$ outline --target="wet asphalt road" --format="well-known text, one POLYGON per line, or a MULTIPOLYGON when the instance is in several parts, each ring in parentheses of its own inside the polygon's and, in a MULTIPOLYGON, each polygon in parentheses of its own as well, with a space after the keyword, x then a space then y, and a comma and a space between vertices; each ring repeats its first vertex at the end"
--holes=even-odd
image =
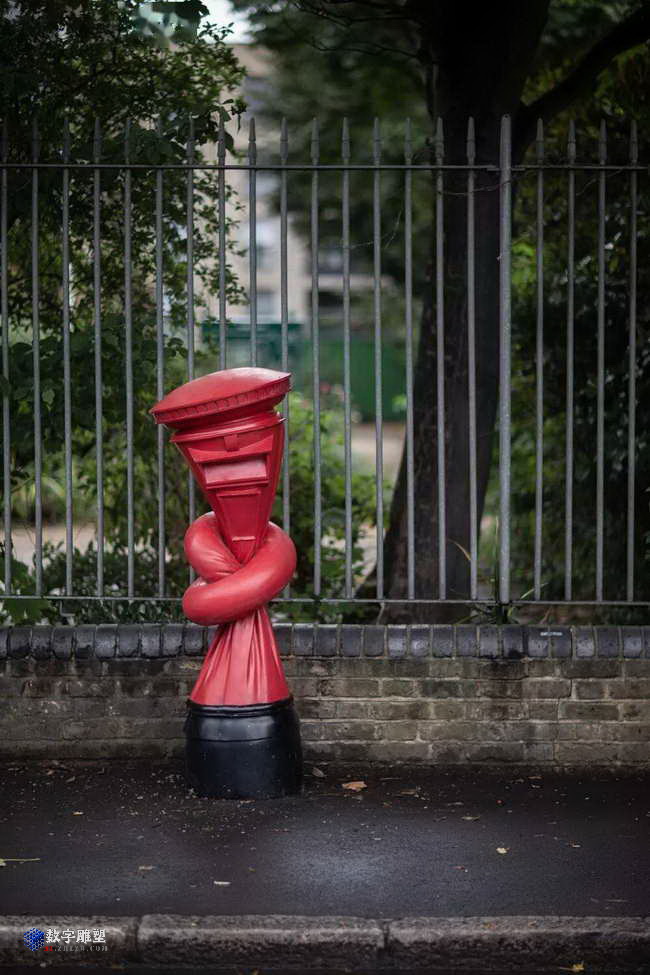
POLYGON ((73 763, 0 766, 0 857, 7 863, 0 871, 0 914, 141 915, 147 913, 213 914, 353 915, 370 917, 512 915, 650 915, 650 775, 576 777, 439 770, 327 770, 324 779, 308 774, 305 794, 301 798, 250 802, 197 799, 185 785, 180 765, 139 762, 73 763), (367 788, 355 794, 341 787, 348 780, 365 780, 367 788))

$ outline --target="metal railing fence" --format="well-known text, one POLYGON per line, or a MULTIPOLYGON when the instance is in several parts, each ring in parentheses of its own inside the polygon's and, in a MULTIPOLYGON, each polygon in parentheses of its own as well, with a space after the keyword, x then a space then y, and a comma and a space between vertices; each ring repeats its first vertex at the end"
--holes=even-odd
MULTIPOLYGON (((150 376, 158 399, 180 378, 166 361, 170 340, 181 335, 171 322, 165 275, 171 252, 164 236, 173 225, 185 272, 185 328, 179 356, 190 379, 211 354, 197 344, 206 285, 197 278, 195 243, 206 238, 205 207, 214 214, 214 241, 202 257, 216 292, 219 337, 211 368, 228 367, 232 309, 229 293, 233 240, 247 226, 247 291, 251 364, 260 363, 258 297, 259 175, 273 175, 273 204, 263 204, 275 216, 281 345, 279 368, 289 368, 290 238, 297 198, 301 207, 309 292, 305 342, 310 341, 310 406, 313 419, 313 573, 310 593, 283 592, 281 601, 338 605, 408 603, 650 605, 649 588, 637 575, 644 538, 638 520, 637 459, 646 446, 637 424, 640 341, 647 342, 646 318, 638 318, 639 247, 646 234, 646 209, 638 186, 648 167, 640 163, 636 127, 632 124, 627 160, 608 162, 606 127, 601 127, 596 161, 577 161, 575 126, 570 125, 564 158, 547 159, 541 122, 532 158, 513 163, 510 118, 501 121, 498 164, 477 160, 473 125, 470 119, 464 160, 447 160, 443 124, 438 123, 431 152, 414 151, 410 122, 406 124, 401 161, 385 161, 379 122, 375 122, 369 161, 353 161, 348 123, 343 122, 340 160, 322 161, 317 123, 313 123, 309 161, 291 161, 286 122, 275 148, 265 138, 260 161, 254 119, 250 123, 245 157, 228 152, 224 127, 213 153, 195 145, 190 125, 184 162, 153 161, 133 156, 127 129, 122 160, 102 159, 101 130, 96 126, 93 158, 74 159, 67 125, 58 156, 43 159, 35 126, 31 159, 14 159, 5 130, 0 161, 0 316, 2 327, 4 526, 4 599, 49 598, 74 612, 74 601, 178 602, 179 592, 170 593, 169 566, 183 555, 169 549, 170 460, 163 430, 155 430, 138 406, 140 376, 150 376), (451 182, 457 194, 461 180, 465 202, 465 340, 467 344, 469 591, 459 596, 447 590, 449 484, 446 471, 445 304, 445 208, 451 182), (476 200, 478 175, 490 174, 498 201, 498 448, 486 508, 498 528, 494 591, 482 583, 482 531, 477 468, 476 200), (421 281, 414 265, 414 194, 430 195, 434 241, 430 289, 434 295, 438 578, 436 592, 416 592, 416 483, 414 379, 421 281), (339 406, 342 424, 342 580, 333 594, 323 577, 323 386, 320 319, 323 282, 320 230, 326 210, 328 226, 338 222, 340 265, 336 272, 343 354, 339 406), (360 272, 370 305, 374 394, 374 519, 378 527, 372 556, 374 592, 356 593, 360 580, 355 550, 353 347, 355 337, 353 279, 356 256, 351 218, 360 196, 367 206, 368 257, 360 272), (386 326, 384 300, 397 293, 403 314, 397 327, 404 351, 404 437, 406 497, 406 597, 386 593, 383 532, 385 522, 383 356, 386 326), (588 297, 595 287, 595 366, 587 384, 594 395, 588 422, 594 427, 593 514, 593 592, 576 592, 576 396, 577 315, 576 295, 583 284, 588 297), (43 500, 47 453, 62 458, 65 575, 59 586, 46 585, 43 500), (625 295, 616 292, 617 313, 625 302, 626 338, 625 393, 614 412, 606 412, 611 373, 607 350, 610 257, 623 252, 625 295), (76 588, 75 513, 83 499, 75 477, 76 451, 94 465, 94 591, 76 588), (146 592, 137 582, 137 570, 144 546, 137 520, 138 468, 147 436, 153 463, 153 581, 146 592), (122 541, 107 544, 105 500, 119 448, 107 459, 108 441, 123 443, 125 531, 122 541), (18 577, 12 542, 16 526, 16 493, 28 489, 32 514, 24 517, 33 536, 34 566, 28 581, 18 577), (513 412, 513 395, 533 404, 532 473, 522 487, 512 457, 520 420, 513 412), (608 425, 610 418, 622 447, 624 495, 616 524, 608 526, 608 425), (606 540, 624 535, 624 592, 608 599, 606 540), (566 329, 560 357, 565 361, 546 386, 549 308, 566 329), (513 587, 512 541, 519 517, 533 541, 531 558, 513 587), (120 367, 123 379, 123 429, 107 418, 107 374, 120 367), (32 461, 16 474, 18 416, 31 411, 32 461), (60 388, 51 393, 51 328, 43 329, 45 303, 49 322, 59 320, 60 388), (30 346, 32 397, 26 401, 15 398, 15 357, 25 373, 24 346, 30 346), (48 408, 62 394, 62 444, 43 439, 48 408), (385 220, 384 179, 401 186, 397 222, 385 220), (152 343, 144 356, 134 289, 151 302, 145 327, 152 343), (561 233, 565 254, 564 269, 546 268, 551 233, 561 233), (122 294, 105 297, 105 262, 122 267, 122 294), (59 240, 52 230, 59 216, 49 211, 43 228, 43 181, 60 205, 59 240), (106 583, 106 559, 124 558, 124 587, 106 583), (519 314, 532 320, 528 347, 512 350, 519 314), (563 510, 548 544, 545 535, 549 492, 563 510), (83 183, 87 208, 81 229, 70 206, 83 183), (545 572, 554 560, 563 591, 547 596, 545 572), (228 186, 239 179, 240 229, 235 228, 228 186), (121 307, 120 345, 107 345, 107 321, 114 319, 121 307), (533 397, 517 372, 523 359, 533 364, 533 397), (595 225, 581 223, 579 208, 588 196, 595 207, 595 225), (81 408, 75 405, 78 385, 92 385, 92 399, 81 408), (614 179, 617 186, 609 235, 607 188, 614 179), (83 364, 74 355, 76 337, 88 332, 83 364), (119 206, 107 245, 103 227, 118 198, 119 206), (150 228, 143 228, 144 193, 151 194, 150 228), (391 262, 400 266, 400 281, 383 270, 391 262), (14 193, 24 205, 17 218, 11 208, 14 193), (152 259, 144 271, 136 263, 146 250, 152 259), (548 427, 548 400, 560 425, 548 427), (43 278, 53 270, 60 278, 56 286, 43 278), (293 180, 303 187, 292 201, 293 180), (85 441, 76 436, 82 418, 85 441), (424 176, 428 189, 415 187, 424 176)), ((282 517, 286 531, 292 532, 292 471, 287 448, 282 476, 282 517)), ((197 500, 191 478, 184 485, 187 524, 197 516, 197 500)))

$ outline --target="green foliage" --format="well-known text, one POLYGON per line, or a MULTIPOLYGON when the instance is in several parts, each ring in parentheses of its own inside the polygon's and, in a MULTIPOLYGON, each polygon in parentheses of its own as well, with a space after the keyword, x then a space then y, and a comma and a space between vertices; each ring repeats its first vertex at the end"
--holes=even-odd
MULTIPOLYGON (((273 121, 286 114, 295 158, 308 159, 310 131, 304 120, 317 115, 321 121, 321 157, 329 163, 340 159, 340 117, 349 117, 353 160, 371 162, 374 114, 382 118, 384 159, 401 162, 404 118, 413 118, 416 161, 430 157, 432 124, 427 112, 426 51, 418 50, 418 26, 387 3, 376 15, 363 4, 306 3, 271 5, 253 0, 235 0, 237 7, 249 11, 258 40, 272 51, 276 68, 261 109, 273 121)), ((629 272, 629 179, 614 173, 607 180, 606 384, 605 453, 605 595, 611 599, 625 598, 629 272)), ((545 276, 543 598, 563 598, 565 444, 567 192, 566 174, 546 175, 545 276)), ((513 530, 512 537, 513 589, 521 599, 532 585, 535 488, 535 179, 518 175, 516 185, 516 216, 513 252, 513 530)), ((597 184, 588 174, 577 181, 574 544, 574 597, 593 599, 595 575, 596 420, 597 184)), ((566 162, 566 133, 569 114, 577 120, 578 160, 595 161, 600 116, 607 119, 609 137, 608 162, 625 163, 628 159, 629 119, 639 122, 639 158, 646 163, 650 155, 650 54, 645 43, 619 55, 569 110, 546 126, 546 160, 566 162)), ((552 0, 541 42, 528 68, 523 101, 528 104, 562 80, 592 45, 640 5, 634 0, 552 0)), ((648 569, 650 529, 650 456, 646 432, 650 424, 649 239, 647 182, 639 176, 639 272, 638 283, 635 578, 637 598, 649 599, 648 569)), ((431 186, 426 178, 413 177, 415 297, 430 286, 430 259, 433 237, 431 186)), ((403 251, 390 244, 393 226, 399 226, 402 189, 398 176, 383 176, 382 273, 391 276, 398 291, 403 288, 403 251)), ((359 229, 355 259, 360 270, 368 270, 368 253, 362 244, 372 240, 372 181, 359 177, 353 192, 353 227, 359 229)), ((324 236, 336 241, 341 229, 336 206, 323 218, 324 236)), ((494 463, 485 511, 492 527, 497 506, 494 463)), ((482 537, 481 565, 491 567, 493 539, 482 537)), ((297 183, 303 212, 308 213, 309 183, 297 183)), ((334 199, 338 190, 323 179, 323 193, 334 199)), ((512 11, 504 9, 493 16, 512 17, 512 11)), ((527 158, 534 162, 534 145, 527 158)))
MULTIPOLYGON (((5 601, 5 613, 16 620, 31 612, 29 619, 43 618, 56 623, 64 611, 78 623, 182 620, 179 599, 190 580, 181 540, 189 522, 187 508, 173 506, 174 530, 169 532, 165 563, 166 599, 157 602, 126 601, 125 570, 128 549, 122 538, 112 536, 104 555, 104 600, 89 599, 63 605, 54 598, 48 601, 5 601)), ((290 531, 298 553, 298 568, 291 586, 291 598, 310 600, 313 592, 314 554, 314 519, 313 406, 296 394, 290 396, 289 460, 290 472, 290 531)), ((345 471, 340 403, 338 410, 323 409, 320 421, 323 537, 321 553, 322 595, 331 598, 343 598, 345 573, 345 471)), ((363 571, 363 536, 373 524, 375 509, 375 478, 367 472, 353 471, 351 481, 352 513, 351 559, 354 578, 358 583, 363 571)), ((158 558, 155 535, 140 534, 135 560, 135 596, 149 596, 158 591, 158 558)), ((283 618, 330 621, 355 615, 351 607, 303 602, 279 604, 277 611, 283 618)), ((74 595, 96 597, 97 588, 97 551, 93 544, 86 551, 74 551, 74 595)), ((62 546, 45 546, 44 592, 64 593, 66 560, 62 546)), ((148 526, 157 523, 157 496, 151 492, 138 499, 138 512, 148 526)), ((33 575, 20 563, 14 562, 15 592, 33 592, 33 575)), ((169 477, 187 483, 187 473, 183 460, 169 455, 167 466, 169 477)), ((272 517, 280 525, 283 521, 282 481, 272 517)), ((120 504, 120 495, 114 486, 106 494, 120 504)), ((152 476, 149 465, 144 470, 152 476)))
MULTIPOLYGON (((35 502, 35 341, 39 342, 41 429, 43 448, 43 516, 60 519, 64 512, 64 345, 62 284, 67 273, 70 287, 69 320, 74 516, 95 519, 98 501, 95 387, 101 378, 101 427, 104 463, 103 490, 108 590, 126 573, 127 510, 126 493, 126 361, 132 360, 133 408, 134 516, 136 544, 143 553, 157 545, 157 507, 161 485, 167 496, 167 546, 177 549, 187 524, 188 480, 173 464, 166 464, 162 486, 157 475, 157 433, 147 411, 158 398, 157 360, 162 350, 161 384, 167 390, 187 379, 188 256, 186 203, 191 189, 194 203, 193 263, 196 313, 200 307, 198 295, 218 288, 218 179, 212 171, 167 169, 163 177, 160 239, 162 308, 156 302, 156 164, 184 164, 192 150, 197 163, 204 158, 200 147, 217 139, 220 120, 237 115, 243 106, 233 94, 243 74, 220 29, 209 25, 162 51, 133 26, 138 3, 95 0, 72 7, 61 0, 0 1, 0 111, 8 126, 7 156, 12 163, 38 159, 60 165, 64 151, 71 162, 66 197, 61 169, 8 170, 8 228, 9 404, 11 427, 11 484, 15 517, 32 522, 35 502), (68 204, 69 265, 62 262, 63 213, 68 204), (98 160, 115 168, 74 168, 98 160), (96 309, 99 313, 101 348, 96 348, 96 309), (95 371, 95 352, 101 351, 101 377, 95 371), (133 338, 127 350, 127 309, 133 338), (34 294, 30 279, 37 270, 39 287, 34 294), (126 174, 124 160, 141 167, 126 174), (130 237, 130 262, 125 255, 126 235, 130 237), (96 254, 93 243, 96 230, 101 240, 96 254), (95 194, 98 190, 98 220, 95 224, 95 194), (38 141, 33 143, 35 119, 38 123, 38 141)), ((79 581, 89 592, 95 589, 88 576, 94 553, 80 553, 79 581)), ((44 582, 58 589, 59 554, 48 552, 51 563, 44 582)), ((228 300, 238 301, 242 292, 227 265, 228 300)), ((13 574, 17 590, 29 593, 29 579, 17 566, 13 574)), ((195 370, 210 369, 197 355, 195 370)))
MULTIPOLYGON (((626 600, 630 296, 630 175, 615 171, 606 178, 605 283, 604 562, 604 593, 606 599, 626 600)), ((597 411, 598 180, 590 173, 576 175, 574 444, 573 515, 573 598, 594 599, 596 577, 597 411)), ((560 173, 545 176, 544 311, 544 380, 543 599, 562 599, 564 594, 566 397, 567 275, 567 175, 560 173)), ((518 190, 514 324, 513 441, 513 572, 525 588, 532 584, 535 489, 535 363, 533 355, 536 325, 535 218, 536 180, 520 179, 518 190)), ((650 228, 647 185, 639 177, 637 225, 636 400, 634 596, 638 599, 649 599, 648 564, 650 553, 650 456, 647 433, 650 423, 650 315, 647 308, 650 291, 650 228)), ((618 66, 603 78, 594 97, 573 109, 578 137, 578 159, 595 159, 601 116, 607 120, 608 161, 623 164, 629 160, 630 119, 637 117, 639 159, 650 158, 647 121, 650 107, 640 95, 650 83, 650 58, 645 47, 620 59, 618 66)), ((547 151, 551 159, 566 158, 566 116, 546 128, 547 151)), ((637 609, 633 621, 642 619, 637 609)))
MULTIPOLYGON (((273 71, 268 83, 257 98, 256 112, 272 124, 279 137, 281 117, 287 118, 290 162, 309 161, 312 149, 312 118, 319 119, 319 159, 327 165, 342 162, 342 124, 344 116, 349 122, 349 150, 353 163, 372 164, 375 146, 374 119, 380 122, 380 151, 382 163, 401 165, 405 159, 406 118, 411 120, 413 162, 429 161, 431 128, 426 106, 423 73, 410 41, 402 38, 399 12, 389 20, 358 4, 330 5, 322 17, 309 8, 322 6, 302 3, 271 5, 252 0, 235 0, 234 7, 247 11, 256 41, 273 53, 273 71)), ((403 234, 404 174, 398 170, 382 172, 380 180, 381 211, 382 277, 402 288, 404 279, 403 234)), ((351 273, 370 273, 373 259, 372 182, 364 171, 350 174, 351 273)), ((413 179, 413 267, 416 304, 427 279, 426 269, 432 253, 431 228, 433 197, 430 176, 424 172, 413 179)), ((341 175, 335 172, 319 175, 321 206, 319 230, 321 251, 341 248, 341 175)), ((311 178, 308 173, 292 172, 290 202, 296 226, 309 238, 311 178)), ((403 314, 385 315, 385 328, 403 334, 403 314)))
POLYGON ((134 27, 146 37, 151 37, 158 46, 166 49, 171 44, 196 39, 201 20, 209 13, 208 8, 199 0, 155 0, 155 2, 139 3, 133 17, 134 27))
MULTIPOLYGON (((313 447, 314 414, 312 404, 293 393, 290 398, 289 453, 290 487, 290 533, 298 552, 298 565, 296 575, 291 585, 291 596, 298 598, 312 597, 313 592, 314 560, 314 458, 313 447)), ((322 511, 321 576, 323 597, 345 598, 345 467, 343 451, 342 403, 338 402, 333 409, 322 409, 320 419, 322 511)), ((361 544, 365 533, 375 522, 375 479, 371 474, 352 470, 351 483, 352 513, 351 557, 354 580, 359 583, 363 570, 363 550, 361 544)), ((314 619, 314 606, 285 603, 282 608, 292 619, 314 619)), ((316 618, 325 621, 339 619, 343 609, 322 603, 317 609, 316 618)), ((282 525, 283 499, 282 484, 274 509, 274 520, 282 525)), ((344 616, 351 618, 349 606, 344 616)))

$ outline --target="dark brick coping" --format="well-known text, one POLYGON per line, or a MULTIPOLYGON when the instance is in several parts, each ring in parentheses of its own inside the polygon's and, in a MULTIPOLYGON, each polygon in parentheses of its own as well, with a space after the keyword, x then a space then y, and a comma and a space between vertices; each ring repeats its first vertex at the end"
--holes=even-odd
MULTIPOLYGON (((303 623, 289 624, 281 623, 274 626, 281 653, 286 656, 392 658, 477 658, 500 659, 541 658, 591 658, 650 659, 650 626, 591 626, 447 625, 327 625, 303 623)), ((188 624, 103 624, 99 625, 0 627, 0 657, 68 658, 166 658, 180 656, 201 656, 217 628, 204 628, 188 624)))

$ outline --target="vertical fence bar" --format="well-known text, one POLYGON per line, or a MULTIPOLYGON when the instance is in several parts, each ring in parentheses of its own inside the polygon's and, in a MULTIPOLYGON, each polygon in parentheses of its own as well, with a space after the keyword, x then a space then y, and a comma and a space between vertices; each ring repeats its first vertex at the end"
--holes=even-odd
POLYGON ((39 279, 39 173, 37 168, 40 146, 40 139, 36 119, 34 119, 32 131, 32 160, 34 164, 32 171, 31 202, 31 270, 32 316, 33 375, 34 385, 34 458, 35 480, 35 589, 38 596, 42 595, 43 543, 42 506, 42 420, 40 362, 40 306, 39 279))
MULTIPOLYGON (((469 499, 470 531, 470 594, 472 599, 478 598, 478 506, 477 483, 477 427, 476 404, 476 317, 475 242, 475 186, 476 174, 474 169, 470 168, 467 175, 467 321, 468 347, 468 397, 469 499)), ((476 154, 475 131, 474 119, 468 119, 467 137, 467 162, 470 167, 475 166, 476 154)))
MULTIPOLYGON (((164 173, 162 168, 157 168, 155 179, 155 293, 156 315, 156 393, 158 402, 164 395, 164 292, 163 275, 164 271, 163 242, 164 173)), ((166 539, 165 508, 166 504, 165 485, 164 431, 162 425, 157 425, 157 470, 158 492, 158 596, 165 597, 165 557, 166 539)), ((157 129, 161 149, 164 136, 162 119, 158 118, 157 129)))
MULTIPOLYGON (((310 215, 311 235, 311 316, 312 346, 312 366, 314 427, 313 431, 314 441, 314 595, 319 598, 321 590, 321 545, 322 523, 320 418, 320 345, 319 322, 319 176, 317 168, 313 168, 311 183, 311 211, 310 215)), ((312 123, 311 154, 312 167, 317 167, 319 160, 319 131, 318 122, 315 118, 312 123)))
POLYGON ((253 366, 257 366, 257 248, 256 225, 256 198, 257 156, 255 118, 251 118, 249 129, 248 158, 250 168, 249 173, 249 297, 250 327, 251 331, 250 340, 251 362, 253 366))
POLYGON ((500 222, 499 273, 499 331, 500 335, 499 350, 500 365, 499 372, 499 602, 504 605, 510 601, 510 494, 511 472, 511 215, 512 199, 511 176, 511 116, 504 115, 501 121, 500 146, 500 222))
MULTIPOLYGON (((345 167, 342 172, 342 261, 343 295, 343 372, 344 406, 345 518, 345 595, 350 598, 353 594, 352 553, 352 474, 351 423, 351 383, 350 334, 350 201, 349 170, 345 167)), ((348 120, 344 117, 342 125, 342 140, 341 149, 343 166, 348 167, 350 163, 350 141, 348 120)))
POLYGON ((217 159, 219 167, 218 179, 219 259, 219 357, 220 369, 225 369, 227 364, 226 311, 226 177, 225 168, 226 156, 225 129, 223 117, 220 117, 217 150, 217 159))
POLYGON ((373 241, 373 307, 374 329, 375 403, 375 447, 376 469, 376 574, 377 598, 382 600, 384 593, 383 490, 383 384, 382 361, 382 320, 381 297, 381 211, 380 188, 381 138, 379 120, 375 117, 373 133, 373 241))
POLYGON ((66 521, 65 532, 66 536, 65 549, 65 589, 66 595, 72 595, 73 520, 72 477, 71 387, 70 344, 70 208, 70 175, 68 166, 70 151, 69 121, 67 116, 64 120, 63 137, 62 206, 62 319, 63 365, 64 433, 65 503, 66 521))
MULTIPOLYGON (((187 293, 187 339, 188 355, 187 359, 188 373, 188 382, 194 378, 195 330, 194 299, 194 171, 195 151, 194 120, 191 115, 188 120, 188 136, 186 148, 188 169, 187 173, 186 196, 186 219, 187 241, 186 251, 187 269, 186 287, 187 293)), ((188 499, 189 519, 190 525, 194 522, 196 515, 195 481, 193 475, 188 471, 188 499)), ((195 579, 195 572, 190 565, 189 572, 190 583, 195 579)))
POLYGON ((3 422, 3 461, 4 495, 3 499, 4 547, 4 593, 9 596, 12 591, 12 523, 11 500, 11 421, 9 391, 10 359, 8 301, 8 218, 7 214, 8 200, 8 176, 6 167, 8 148, 8 137, 6 119, 2 127, 2 141, 0 153, 3 166, 0 187, 0 314, 2 330, 3 422))
MULTIPOLYGON (((603 168, 598 175, 598 277, 597 300, 597 420, 596 523, 596 600, 601 602, 603 598, 604 510, 604 395, 605 377, 604 373, 605 357, 605 290, 606 174, 603 168)), ((607 158, 606 129, 604 119, 600 125, 599 142, 599 164, 604 167, 607 158)))
POLYGON ((125 128, 124 212, 124 306, 125 328, 125 379, 126 403, 127 490, 127 592, 130 599, 134 594, 134 476, 133 431, 134 412, 133 397, 133 333, 132 310, 132 172, 130 166, 130 123, 128 119, 125 128))
POLYGON ((412 243, 412 156, 413 158, 411 119, 406 119, 404 149, 404 158, 406 167, 404 177, 404 241, 405 307, 406 375, 405 379, 406 387, 406 487, 407 509, 407 595, 409 599, 415 599, 415 530, 414 477, 414 414, 413 391, 413 266, 412 243))
POLYGON ((565 540, 564 597, 569 602, 572 597, 573 527, 573 486, 574 464, 573 450, 574 432, 574 291, 575 269, 575 172, 576 150, 575 121, 570 120, 568 133, 567 156, 569 166, 568 175, 568 186, 567 217, 568 223, 567 262, 566 363, 566 395, 565 404, 566 424, 565 447, 565 540))
POLYGON ((536 217, 536 412, 535 447, 535 523, 534 546, 534 599, 541 600, 542 549, 543 485, 544 420, 543 413, 544 379, 544 188, 544 175, 542 167, 544 159, 544 135, 542 119, 537 122, 536 157, 538 165, 536 195, 537 210, 536 217))
POLYGON ((102 596, 104 588, 104 498, 103 475, 103 387, 102 364, 102 320, 101 297, 101 173, 99 166, 101 159, 101 131, 99 119, 95 119, 94 129, 93 154, 95 166, 93 173, 93 289, 94 311, 94 380, 95 402, 95 442, 97 507, 97 556, 96 571, 97 579, 96 590, 98 596, 102 596))
POLYGON ((192 380, 194 376, 195 334, 194 291, 194 169, 195 153, 194 120, 191 115, 188 120, 188 137, 186 146, 187 166, 188 164, 186 190, 186 230, 187 234, 186 249, 186 280, 187 302, 187 337, 188 359, 188 380, 192 380))
MULTIPOLYGON (((628 444, 627 501, 626 597, 628 601, 634 600, 635 516, 635 472, 636 450, 636 362, 637 272, 637 210, 638 176, 636 171, 630 171, 630 223, 629 318, 628 400, 628 444)), ((630 164, 635 167, 638 162, 638 142, 636 121, 632 121, 630 135, 630 164)))
MULTIPOLYGON (((288 309, 288 192, 286 167, 288 162, 288 130, 286 118, 281 121, 280 146, 280 159, 282 168, 280 172, 280 287, 281 329, 281 354, 282 370, 286 372, 289 368, 288 309)), ((291 526, 290 509, 290 476, 289 455, 290 397, 287 396, 284 404, 285 432, 283 451, 283 468, 282 472, 283 482, 282 498, 283 516, 283 528, 289 535, 291 526)), ((289 599, 291 591, 289 583, 284 590, 284 595, 289 599)))
POLYGON ((436 364, 437 372, 436 385, 437 449, 437 486, 439 599, 443 600, 447 598, 446 571, 446 487, 445 410, 445 324, 444 301, 444 180, 442 167, 444 160, 444 139, 442 118, 438 117, 435 138, 436 182, 436 364))

